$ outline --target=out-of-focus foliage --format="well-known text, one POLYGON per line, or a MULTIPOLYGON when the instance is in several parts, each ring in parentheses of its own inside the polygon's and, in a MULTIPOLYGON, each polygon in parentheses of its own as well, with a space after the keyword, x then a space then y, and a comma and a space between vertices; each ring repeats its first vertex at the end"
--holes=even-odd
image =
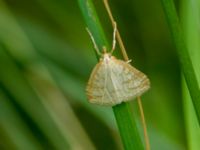
MULTIPOLYGON (((98 149, 102 150, 123 149, 121 143, 112 110, 111 108, 92 105, 88 103, 85 94, 85 87, 91 71, 96 62, 96 58, 93 49, 92 44, 86 31, 85 26, 77 1, 61 0, 0 0, 0 149, 8 150, 13 149, 27 150, 50 149, 62 150, 63 149, 74 149, 72 150, 85 149, 89 150, 98 149)), ((148 75, 151 81, 151 90, 142 97, 143 104, 148 128, 151 146, 153 150, 175 150, 188 149, 188 141, 193 141, 189 133, 194 132, 193 127, 195 120, 189 120, 184 118, 190 110, 186 110, 184 101, 185 95, 182 95, 181 74, 173 44, 171 42, 169 31, 165 19, 160 2, 156 0, 151 1, 141 0, 134 1, 130 0, 119 1, 109 0, 110 4, 129 55, 132 60, 132 64, 148 75)), ((94 4, 108 38, 110 42, 112 39, 112 28, 101 0, 94 0, 94 4)), ((138 114, 137 102, 133 101, 134 113, 138 114)), ((189 14, 185 7, 181 13, 185 15, 189 14)), ((196 28, 189 27, 191 33, 195 32, 196 28)), ((139 115, 137 115, 138 125, 141 128, 139 115)), ((196 54, 190 57, 195 57, 200 54, 197 49, 196 54)), ((184 20, 186 25, 190 20, 184 20)), ((198 3, 196 10, 200 8, 198 3)), ((200 38, 194 37, 197 41, 200 38)), ((117 51, 114 55, 120 54, 117 51)), ((199 60, 196 57, 197 65, 199 60)), ((177 4, 178 9, 181 4, 177 4)), ((190 47, 192 50, 192 44, 190 43, 190 47)), ((186 3, 184 0, 179 2, 186 3)), ((193 15, 190 17, 197 17, 193 15)))
MULTIPOLYGON (((200 19, 199 8, 200 4, 199 1, 195 0, 194 2, 190 1, 186 1, 184 0, 181 9, 181 17, 183 24, 183 28, 185 32, 185 41, 186 39, 188 50, 189 48, 190 56, 192 57, 192 61, 197 75, 198 84, 200 85, 200 75, 199 77, 200 71, 199 64, 200 52, 199 54, 200 46, 200 42, 199 44, 200 38, 199 25, 200 19)), ((191 98, 187 88, 185 85, 185 81, 183 79, 183 98, 184 102, 183 105, 185 118, 185 122, 188 145, 188 149, 194 150, 198 150, 200 148, 200 144, 198 140, 200 137, 199 123, 195 114, 194 107, 191 102, 191 98)))

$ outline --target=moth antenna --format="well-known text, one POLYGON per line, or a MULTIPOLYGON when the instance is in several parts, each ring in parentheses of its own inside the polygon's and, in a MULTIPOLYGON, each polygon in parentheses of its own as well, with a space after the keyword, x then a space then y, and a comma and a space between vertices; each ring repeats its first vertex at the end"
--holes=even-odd
POLYGON ((98 55, 102 55, 101 54, 98 48, 96 43, 92 34, 88 28, 86 28, 87 31, 93 43, 95 49, 98 55))
POLYGON ((115 49, 116 45, 116 39, 117 25, 115 21, 113 23, 114 25, 113 38, 112 46, 111 55, 115 49))

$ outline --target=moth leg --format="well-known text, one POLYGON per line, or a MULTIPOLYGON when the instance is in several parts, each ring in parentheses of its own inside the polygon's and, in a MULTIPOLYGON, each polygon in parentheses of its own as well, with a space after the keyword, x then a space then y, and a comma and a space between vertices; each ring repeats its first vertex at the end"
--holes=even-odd
POLYGON ((112 23, 114 23, 114 27, 113 36, 112 48, 111 53, 112 54, 115 49, 116 45, 116 37, 117 29, 117 25, 115 21, 112 23))
POLYGON ((131 58, 130 60, 126 61, 126 63, 128 63, 132 62, 131 58))
POLYGON ((102 55, 101 54, 98 48, 96 43, 92 34, 88 28, 86 28, 87 31, 93 43, 95 49, 98 55, 102 55))

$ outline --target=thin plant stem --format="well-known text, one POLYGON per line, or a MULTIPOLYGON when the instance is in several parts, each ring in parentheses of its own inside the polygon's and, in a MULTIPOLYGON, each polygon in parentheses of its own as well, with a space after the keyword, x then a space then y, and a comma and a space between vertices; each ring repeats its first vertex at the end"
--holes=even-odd
MULTIPOLYGON (((122 52, 123 56, 126 62, 127 61, 129 60, 128 56, 126 52, 126 50, 121 37, 119 32, 117 28, 116 35, 117 39, 119 43, 120 48, 122 52)), ((111 11, 107 0, 103 0, 104 4, 110 19, 113 27, 114 29, 115 24, 115 20, 114 19, 111 11)))
POLYGON ((145 118, 145 117, 142 104, 141 99, 141 97, 137 97, 137 100, 138 104, 141 117, 141 120, 144 132, 144 136, 146 148, 146 150, 150 150, 150 145, 149 138, 148 134, 147 129, 145 118))
MULTIPOLYGON (((137 100, 139 108, 140 115, 142 123, 144 135, 145 142, 146 148, 146 150, 150 150, 150 144, 148 135, 147 130, 146 122, 145 121, 145 117, 142 104, 141 99, 140 97, 137 97, 137 100)), ((129 60, 129 58, 126 51, 125 47, 123 43, 123 41, 119 32, 117 28, 116 36, 119 43, 120 48, 122 52, 122 54, 124 58, 124 60, 128 62, 129 60)), ((103 0, 105 7, 108 13, 110 19, 112 23, 113 29, 115 26, 115 21, 110 8, 107 0, 103 0)))

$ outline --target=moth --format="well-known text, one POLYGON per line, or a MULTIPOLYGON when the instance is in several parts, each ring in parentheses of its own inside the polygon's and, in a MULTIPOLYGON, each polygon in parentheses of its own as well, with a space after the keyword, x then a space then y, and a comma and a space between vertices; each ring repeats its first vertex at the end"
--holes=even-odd
POLYGON ((130 62, 131 61, 126 62, 122 60, 115 58, 112 54, 115 49, 116 41, 115 36, 116 38, 116 30, 117 32, 116 22, 113 34, 113 39, 112 48, 111 52, 107 52, 107 50, 105 46, 103 48, 103 53, 100 53, 100 52, 90 31, 87 29, 88 32, 94 45, 94 47, 97 52, 101 57, 99 62, 94 68, 90 76, 86 89, 87 96, 90 103, 107 106, 113 106, 119 104, 123 102, 129 101, 139 96, 140 96, 150 88, 150 82, 147 76, 146 75, 129 64, 130 62))

